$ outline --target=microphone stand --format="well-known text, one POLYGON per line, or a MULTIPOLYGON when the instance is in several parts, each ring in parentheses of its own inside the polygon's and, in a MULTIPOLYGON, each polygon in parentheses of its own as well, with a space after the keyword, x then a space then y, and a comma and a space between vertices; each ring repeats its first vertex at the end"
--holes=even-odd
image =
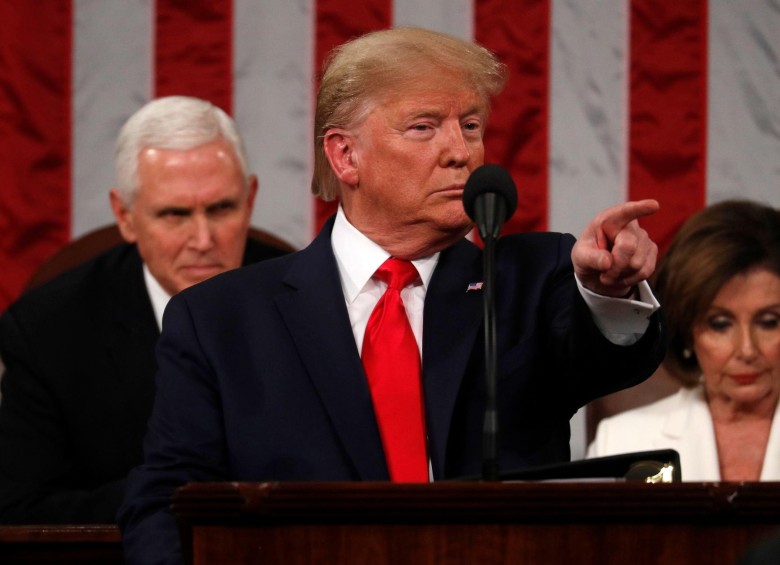
POLYGON ((497 353, 495 307, 495 244, 500 234, 500 230, 506 216, 506 206, 503 198, 493 193, 487 193, 475 201, 475 216, 485 221, 479 222, 478 229, 484 243, 483 258, 483 273, 484 277, 483 296, 485 339, 486 403, 483 426, 483 447, 482 478, 486 481, 499 481, 498 439, 499 433, 499 425, 497 403, 497 353))

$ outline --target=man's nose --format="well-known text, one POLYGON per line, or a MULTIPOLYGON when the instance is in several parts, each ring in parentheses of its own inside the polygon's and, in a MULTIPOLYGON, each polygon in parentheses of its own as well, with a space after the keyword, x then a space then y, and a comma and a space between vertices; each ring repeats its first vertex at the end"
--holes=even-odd
POLYGON ((214 241, 211 224, 205 216, 196 214, 193 218, 192 233, 190 234, 189 243, 191 247, 199 251, 207 251, 213 247, 214 241))
POLYGON ((460 123, 447 126, 442 155, 442 165, 448 167, 462 167, 466 165, 470 157, 471 152, 463 133, 460 123))

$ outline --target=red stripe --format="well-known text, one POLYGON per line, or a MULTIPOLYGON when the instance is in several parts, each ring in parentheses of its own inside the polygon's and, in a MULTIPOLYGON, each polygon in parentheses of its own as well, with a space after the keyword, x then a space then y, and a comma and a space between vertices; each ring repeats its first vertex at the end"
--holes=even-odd
POLYGON ((549 0, 485 0, 475 3, 475 40, 495 52, 511 70, 506 90, 494 102, 485 138, 486 161, 502 165, 510 171, 518 187, 518 210, 504 228, 508 232, 548 229, 548 175, 549 59, 550 9, 549 0))
POLYGON ((629 199, 656 198, 661 204, 661 212, 643 220, 642 224, 663 252, 681 224, 694 212, 704 206, 706 185, 707 31, 707 0, 693 0, 686 2, 666 2, 658 0, 632 0, 630 17, 631 39, 629 165, 629 199))
POLYGON ((232 0, 189 0, 185 2, 178 0, 156 0, 155 42, 155 96, 188 95, 206 99, 230 113, 232 109, 232 57, 233 5, 232 0))
MULTIPOLYGON (((343 42, 371 31, 388 28, 392 25, 392 0, 368 0, 357 2, 353 0, 317 0, 315 39, 315 54, 316 76, 320 77, 323 60, 330 50, 343 42)), ((337 202, 327 202, 317 199, 315 203, 315 229, 317 234, 324 223, 336 210, 337 202)))
POLYGON ((70 193, 71 113, 70 99, 71 85, 72 10, 70 1, 47 3, 45 10, 35 2, 0 2, 0 20, 3 29, 0 35, 0 163, 0 175, 2 190, 0 215, 0 311, 17 297, 27 279, 41 262, 70 239, 71 197, 70 193))

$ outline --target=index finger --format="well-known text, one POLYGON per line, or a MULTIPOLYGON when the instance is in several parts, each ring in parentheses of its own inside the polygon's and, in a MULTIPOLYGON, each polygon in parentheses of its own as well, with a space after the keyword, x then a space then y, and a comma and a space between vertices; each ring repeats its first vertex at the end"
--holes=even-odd
POLYGON ((604 211, 602 219, 602 226, 611 230, 619 231, 633 221, 654 214, 660 207, 659 201, 652 199, 646 199, 638 201, 631 201, 614 206, 604 211))

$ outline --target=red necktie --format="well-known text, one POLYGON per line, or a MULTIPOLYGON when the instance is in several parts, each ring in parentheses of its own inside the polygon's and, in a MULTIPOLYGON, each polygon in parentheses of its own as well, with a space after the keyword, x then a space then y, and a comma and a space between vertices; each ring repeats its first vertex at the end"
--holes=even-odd
POLYGON ((381 265, 374 275, 389 285, 372 312, 367 325, 362 348, 362 360, 371 392, 391 479, 395 482, 428 482, 428 467, 426 451, 424 415, 422 399, 420 354, 400 294, 402 289, 417 279, 419 275, 411 262, 390 258, 381 265))

